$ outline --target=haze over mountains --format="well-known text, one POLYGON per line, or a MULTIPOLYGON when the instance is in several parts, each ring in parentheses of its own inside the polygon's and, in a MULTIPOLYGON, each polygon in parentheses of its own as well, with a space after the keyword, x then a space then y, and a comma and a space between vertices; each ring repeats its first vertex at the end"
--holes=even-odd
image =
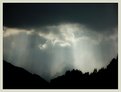
POLYGON ((3 56, 5 60, 14 65, 23 68, 32 73, 37 74, 49 82, 53 78, 63 75, 67 70, 77 69, 83 72, 83 73, 88 72, 92 73, 95 68, 98 70, 106 66, 110 63, 111 59, 116 57, 118 52, 118 3, 4 3, 3 6, 3 56))
POLYGON ((118 62, 113 64, 112 63, 113 61, 117 61, 117 59, 112 59, 117 56, 118 50, 118 3, 4 3, 3 6, 3 58, 8 63, 4 62, 4 87, 9 88, 60 88, 76 88, 117 88, 117 68, 118 62), (105 86, 99 86, 103 84, 105 86), (113 80, 112 75, 114 78, 113 80))
POLYGON ((38 30, 36 29, 29 30, 25 29, 13 28, 5 27, 3 36, 4 36, 3 44, 4 48, 3 49, 3 53, 4 59, 16 66, 22 67, 23 68, 31 72, 31 73, 35 73, 41 76, 45 79, 49 81, 56 76, 58 76, 63 75, 65 71, 75 69, 77 69, 83 72, 93 72, 94 68, 101 69, 99 68, 105 67, 109 64, 112 58, 116 57, 118 50, 118 31, 116 28, 112 28, 103 32, 96 32, 96 31, 86 27, 86 25, 82 25, 78 23, 73 23, 75 24, 68 23, 70 24, 63 24, 46 26, 38 30))
POLYGON ((111 63, 105 69, 103 68, 98 71, 96 69, 92 72, 94 73, 89 74, 89 72, 85 73, 80 72, 82 71, 77 70, 67 71, 64 75, 56 77, 56 78, 50 80, 52 81, 48 82, 41 78, 42 77, 35 74, 32 74, 21 68, 14 66, 9 63, 8 63, 5 61, 3 61, 3 88, 6 89, 117 89, 118 87, 118 58, 114 59, 112 59, 111 63))

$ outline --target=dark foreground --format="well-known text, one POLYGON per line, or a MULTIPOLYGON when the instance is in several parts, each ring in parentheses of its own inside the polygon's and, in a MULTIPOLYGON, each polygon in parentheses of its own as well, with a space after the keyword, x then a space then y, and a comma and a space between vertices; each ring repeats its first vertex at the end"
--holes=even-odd
POLYGON ((3 61, 3 89, 118 89, 118 58, 116 59, 112 59, 111 63, 108 65, 106 69, 102 68, 97 72, 96 68, 92 74, 86 73, 83 74, 81 71, 77 70, 67 71, 65 74, 65 75, 57 77, 57 78, 51 80, 50 84, 39 76, 34 74, 32 74, 25 70, 21 68, 14 66, 9 63, 8 63, 5 61, 3 61))

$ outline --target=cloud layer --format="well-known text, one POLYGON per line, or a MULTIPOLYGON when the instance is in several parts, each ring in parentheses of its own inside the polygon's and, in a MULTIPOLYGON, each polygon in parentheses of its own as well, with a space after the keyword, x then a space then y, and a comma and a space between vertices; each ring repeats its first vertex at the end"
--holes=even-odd
POLYGON ((14 28, 4 27, 4 59, 17 66, 22 67, 29 71, 33 73, 35 73, 41 76, 47 80, 49 80, 55 77, 63 74, 66 70, 77 69, 81 70, 83 72, 92 72, 95 68, 99 69, 102 67, 106 67, 107 64, 109 64, 110 60, 116 56, 118 52, 118 39, 117 34, 118 32, 116 28, 113 28, 101 31, 91 30, 93 29, 88 28, 84 25, 83 25, 76 23, 70 24, 72 23, 64 23, 66 24, 61 24, 55 25, 45 26, 41 28, 37 29, 28 30, 24 29, 14 28))

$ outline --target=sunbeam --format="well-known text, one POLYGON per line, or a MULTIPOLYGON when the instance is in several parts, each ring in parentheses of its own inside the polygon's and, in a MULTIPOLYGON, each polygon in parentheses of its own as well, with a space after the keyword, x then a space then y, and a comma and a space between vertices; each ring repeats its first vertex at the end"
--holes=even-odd
POLYGON ((73 24, 74 23, 67 23, 69 24, 64 24, 45 26, 44 28, 40 28, 38 32, 36 29, 30 30, 16 28, 12 28, 6 27, 5 31, 4 32, 4 59, 17 66, 22 67, 33 73, 35 73, 41 76, 47 80, 49 81, 51 79, 57 76, 64 74, 67 70, 76 69, 80 70, 83 72, 90 72, 90 73, 96 68, 97 70, 108 65, 110 60, 117 55, 117 32, 116 30, 114 34, 110 34, 108 37, 107 34, 99 33, 98 33, 90 29, 83 25, 77 23, 73 24))

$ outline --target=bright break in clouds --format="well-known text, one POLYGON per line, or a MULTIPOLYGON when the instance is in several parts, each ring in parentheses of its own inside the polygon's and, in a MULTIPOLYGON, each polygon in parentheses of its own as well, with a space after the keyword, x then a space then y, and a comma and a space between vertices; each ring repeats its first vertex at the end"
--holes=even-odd
POLYGON ((4 59, 16 66, 22 67, 23 68, 31 72, 39 75, 47 80, 49 80, 65 73, 65 71, 73 69, 77 69, 83 72, 88 72, 92 73, 95 68, 99 69, 103 67, 105 67, 110 63, 111 59, 117 56, 118 52, 118 37, 117 32, 118 34, 117 28, 113 28, 105 30, 99 31, 89 28, 85 25, 83 25, 79 23, 62 23, 64 24, 51 25, 42 27, 38 29, 33 28, 32 30, 16 28, 8 27, 4 27, 4 59))

